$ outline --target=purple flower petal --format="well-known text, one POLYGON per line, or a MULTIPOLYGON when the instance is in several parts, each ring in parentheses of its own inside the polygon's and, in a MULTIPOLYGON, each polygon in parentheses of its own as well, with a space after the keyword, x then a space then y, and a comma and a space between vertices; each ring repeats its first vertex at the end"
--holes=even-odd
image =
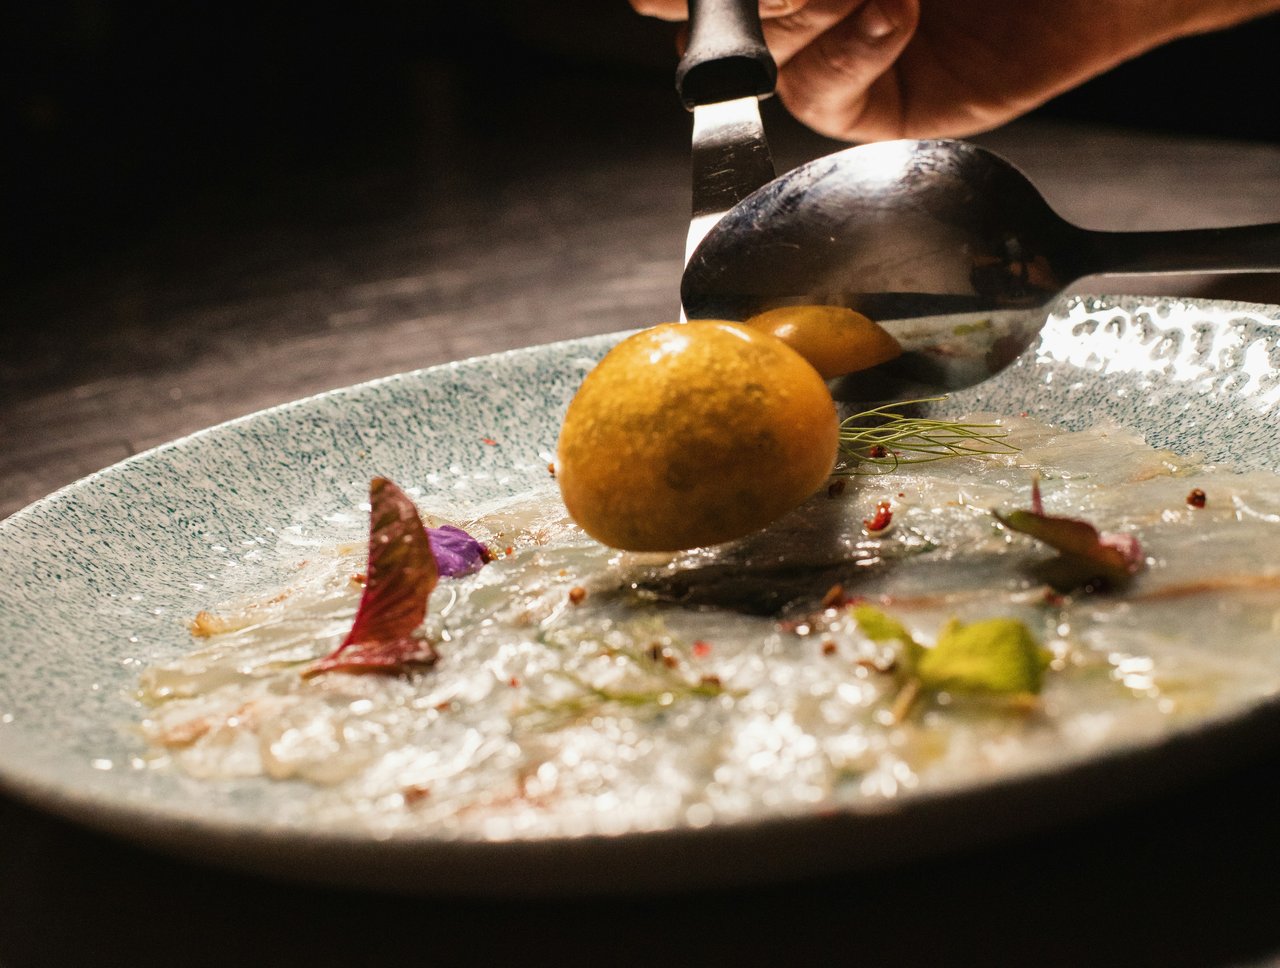
POLYGON ((457 577, 473 573, 490 561, 492 556, 487 549, 464 530, 455 526, 446 524, 436 528, 426 528, 429 543, 442 577, 457 577))

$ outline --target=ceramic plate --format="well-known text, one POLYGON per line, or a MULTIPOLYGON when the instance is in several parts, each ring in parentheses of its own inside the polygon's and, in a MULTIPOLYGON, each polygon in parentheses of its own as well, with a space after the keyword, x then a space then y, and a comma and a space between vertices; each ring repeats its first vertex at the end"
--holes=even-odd
MULTIPOLYGON (((60 491, 0 523, 0 628, 5 666, 0 681, 0 780, 10 793, 85 824, 182 855, 279 876, 406 890, 538 894, 580 890, 643 890, 755 881, 894 862, 1073 817, 1193 774, 1278 731, 1279 711, 1264 687, 1253 700, 1157 739, 1104 750, 1082 763, 862 806, 605 836, 474 839, 439 838, 426 831, 383 837, 306 824, 296 807, 313 789, 300 783, 253 780, 206 783, 169 771, 142 768, 136 690, 140 668, 190 649, 184 623, 209 603, 285 585, 300 543, 332 541, 337 518, 350 522, 374 473, 419 485, 424 504, 436 494, 454 504, 481 503, 544 486, 563 409, 583 376, 617 336, 544 346, 408 373, 311 398, 222 425, 140 455, 60 491)), ((1023 412, 1075 429, 1110 416, 1158 445, 1256 469, 1280 470, 1280 309, 1253 305, 1091 296, 1059 303, 1038 345, 997 378, 948 400, 950 411, 1023 412)))

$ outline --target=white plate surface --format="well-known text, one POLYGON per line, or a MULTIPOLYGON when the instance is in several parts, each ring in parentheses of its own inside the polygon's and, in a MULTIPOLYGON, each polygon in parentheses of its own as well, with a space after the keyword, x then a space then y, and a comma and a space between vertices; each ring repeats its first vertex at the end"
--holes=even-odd
MULTIPOLYGON (((255 414, 155 449, 72 485, 0 523, 0 642, 0 784, 17 796, 78 821, 161 849, 273 875, 414 891, 537 894, 582 890, 632 891, 744 882, 893 862, 1063 820, 1186 777, 1229 757, 1245 739, 1256 749, 1280 733, 1280 706, 1271 698, 1134 748, 1107 750, 1088 762, 876 807, 617 836, 540 840, 453 841, 424 832, 384 839, 287 820, 290 802, 312 793, 307 785, 253 780, 209 785, 171 772, 133 768, 144 745, 134 730, 139 669, 190 648, 183 623, 210 602, 285 585, 291 561, 276 548, 284 530, 324 542, 328 517, 358 507, 374 473, 412 484, 455 505, 487 501, 544 484, 561 416, 580 379, 617 337, 600 337, 528 349, 391 377, 255 414)), ((1107 415, 1141 432, 1154 444, 1258 469, 1280 469, 1280 308, 1180 300, 1074 298, 1059 304, 1038 346, 994 380, 951 398, 948 411, 1024 412, 1078 430, 1107 415)))

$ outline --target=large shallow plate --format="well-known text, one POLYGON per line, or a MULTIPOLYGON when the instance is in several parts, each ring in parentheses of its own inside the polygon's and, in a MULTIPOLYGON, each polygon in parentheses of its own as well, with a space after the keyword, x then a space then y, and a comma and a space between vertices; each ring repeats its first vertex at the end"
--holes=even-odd
MULTIPOLYGON (((138 669, 188 648, 181 623, 208 602, 284 585, 300 541, 331 542, 338 517, 349 525, 374 473, 411 483, 453 505, 482 502, 546 484, 546 467, 564 408, 581 378, 617 337, 598 337, 472 360, 375 381, 256 414, 160 447, 72 485, 0 523, 0 629, 5 667, 0 680, 0 781, 9 792, 85 824, 180 854, 280 876, 408 890, 537 894, 577 890, 641 890, 751 881, 899 861, 1064 819, 1158 788, 1280 734, 1280 706, 1268 697, 1162 739, 1101 752, 1086 762, 867 807, 621 835, 522 840, 453 840, 424 833, 386 838, 308 824, 295 807, 311 788, 257 780, 212 784, 135 766, 143 745, 131 729, 138 669)), ((948 410, 1024 411, 1078 429, 1108 415, 1144 433, 1152 443, 1257 468, 1280 469, 1280 308, 1251 305, 1162 300, 1074 298, 1059 304, 1038 345, 999 377, 949 400, 948 410)))

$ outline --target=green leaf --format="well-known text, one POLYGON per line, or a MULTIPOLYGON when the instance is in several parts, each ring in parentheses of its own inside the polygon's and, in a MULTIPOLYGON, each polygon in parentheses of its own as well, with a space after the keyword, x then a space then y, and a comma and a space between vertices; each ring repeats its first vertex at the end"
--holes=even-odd
POLYGON ((924 689, 1003 694, 1037 694, 1042 686, 1044 673, 1052 656, 1039 642, 1023 622, 1009 618, 992 618, 964 625, 953 619, 944 627, 932 648, 922 650, 916 664, 916 674, 924 689))
POLYGON ((852 614, 864 634, 874 642, 900 641, 907 642, 912 640, 912 636, 900 622, 875 607, 863 604, 854 608, 852 614))
POLYGON ((913 667, 919 656, 924 650, 902 623, 875 607, 863 604, 854 608, 852 614, 863 634, 874 642, 883 643, 900 642, 903 647, 902 661, 908 668, 913 667))

